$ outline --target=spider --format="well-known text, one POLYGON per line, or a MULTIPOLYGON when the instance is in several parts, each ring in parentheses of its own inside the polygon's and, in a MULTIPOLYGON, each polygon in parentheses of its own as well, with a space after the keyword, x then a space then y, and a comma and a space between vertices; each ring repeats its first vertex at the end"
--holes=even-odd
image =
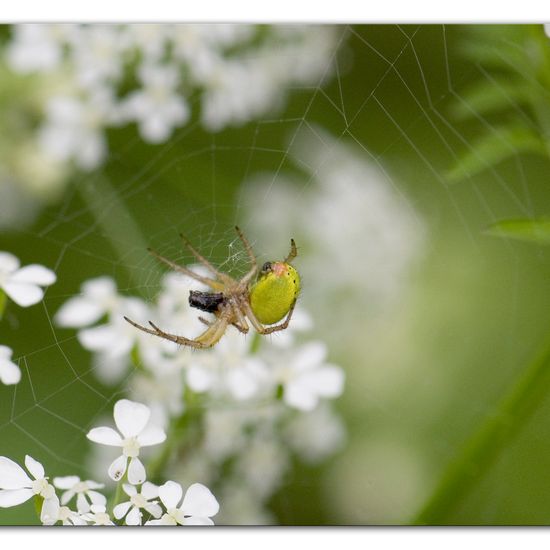
POLYGON ((140 330, 179 344, 201 349, 213 347, 222 337, 229 325, 236 327, 240 332, 246 334, 249 330, 248 320, 256 331, 263 335, 286 329, 291 319, 300 289, 300 275, 290 263, 297 255, 296 243, 291 238, 291 249, 284 261, 267 261, 258 271, 258 264, 251 246, 239 227, 235 227, 250 260, 250 270, 238 281, 217 269, 195 249, 185 236, 180 236, 185 245, 195 257, 214 277, 202 276, 160 255, 152 249, 147 249, 155 258, 178 272, 182 273, 210 287, 211 291, 190 291, 189 304, 195 308, 215 315, 215 319, 211 322, 199 316, 200 321, 207 325, 207 329, 194 339, 165 332, 149 320, 150 328, 141 325, 126 317, 126 321, 140 330), (276 324, 284 318, 283 323, 276 324))

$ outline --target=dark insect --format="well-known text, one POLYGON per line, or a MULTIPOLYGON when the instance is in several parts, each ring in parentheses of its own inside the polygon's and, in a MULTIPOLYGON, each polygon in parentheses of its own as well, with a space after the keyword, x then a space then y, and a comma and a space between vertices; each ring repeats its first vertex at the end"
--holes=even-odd
POLYGON ((225 299, 223 292, 218 293, 195 291, 191 290, 189 296, 189 302, 190 306, 205 312, 214 313, 218 310, 219 306, 224 303, 225 299))

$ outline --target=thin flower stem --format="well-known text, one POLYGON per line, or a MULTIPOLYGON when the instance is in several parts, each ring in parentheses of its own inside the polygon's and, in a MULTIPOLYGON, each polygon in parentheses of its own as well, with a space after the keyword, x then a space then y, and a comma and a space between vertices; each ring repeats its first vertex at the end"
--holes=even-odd
POLYGON ((127 482, 127 470, 122 477, 117 483, 115 493, 111 501, 109 506, 113 520, 116 524, 116 518, 114 518, 114 509, 122 500, 124 494, 123 489, 123 484, 127 482))
POLYGON ((479 428, 467 441, 447 468, 430 498, 411 523, 418 525, 440 525, 449 522, 453 512, 457 509, 484 473, 492 466, 499 455, 505 450, 519 430, 526 424, 532 414, 547 396, 550 388, 550 336, 543 352, 521 372, 513 386, 479 428))

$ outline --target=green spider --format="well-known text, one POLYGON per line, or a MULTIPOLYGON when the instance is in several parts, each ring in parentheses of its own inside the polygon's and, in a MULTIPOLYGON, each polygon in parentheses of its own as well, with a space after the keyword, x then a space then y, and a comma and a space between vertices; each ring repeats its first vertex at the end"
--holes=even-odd
POLYGON ((211 322, 201 317, 198 318, 208 327, 198 338, 192 339, 165 332, 149 321, 150 328, 145 327, 124 316, 125 320, 135 327, 147 333, 169 340, 178 344, 198 348, 211 348, 221 339, 229 325, 233 325, 241 332, 246 334, 249 330, 248 320, 257 332, 263 335, 286 329, 292 316, 300 289, 300 275, 290 263, 297 255, 297 248, 292 238, 290 252, 284 261, 266 262, 258 273, 258 264, 250 244, 239 228, 235 227, 249 257, 252 268, 238 281, 226 274, 219 271, 194 248, 186 237, 181 235, 183 242, 199 262, 213 274, 214 278, 202 276, 163 257, 153 250, 148 250, 153 256, 176 271, 180 272, 210 287, 212 292, 190 291, 189 302, 192 307, 215 315, 216 319, 211 322), (284 318, 284 323, 274 325, 284 318))

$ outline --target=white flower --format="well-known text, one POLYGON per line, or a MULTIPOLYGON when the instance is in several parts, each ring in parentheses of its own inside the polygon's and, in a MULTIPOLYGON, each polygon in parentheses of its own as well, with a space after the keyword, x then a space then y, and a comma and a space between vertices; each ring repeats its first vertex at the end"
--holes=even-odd
POLYGON ((293 350, 284 356, 279 356, 276 361, 279 379, 284 388, 283 400, 289 405, 298 409, 307 411, 312 410, 317 406, 320 398, 335 398, 342 394, 344 382, 344 371, 339 367, 324 362, 328 351, 325 344, 320 341, 313 341, 293 350))
POLYGON ((219 510, 219 505, 216 499, 209 489, 202 484, 196 483, 189 487, 182 502, 183 490, 180 484, 173 481, 169 481, 159 487, 159 497, 166 510, 161 519, 148 521, 146 525, 213 525, 213 521, 210 518, 216 515, 219 510))
POLYGON ((85 327, 95 323, 105 315, 110 314, 115 311, 120 307, 121 298, 118 294, 115 282, 109 277, 100 277, 89 280, 82 284, 82 294, 66 301, 55 316, 55 322, 58 326, 78 328, 85 327))
POLYGON ((116 519, 120 519, 126 516, 125 521, 126 525, 141 525, 142 521, 142 509, 154 517, 159 518, 162 513, 162 509, 156 500, 151 500, 158 497, 159 492, 159 488, 150 482, 144 482, 139 493, 135 486, 127 484, 122 485, 124 492, 130 497, 129 501, 122 502, 114 507, 113 514, 116 519))
POLYGON ((0 381, 6 385, 17 384, 21 378, 21 372, 18 366, 10 360, 13 352, 9 347, 0 345, 0 381))
POLYGON ((74 525, 72 526, 87 525, 86 520, 82 517, 80 513, 72 510, 66 506, 60 506, 56 523, 59 521, 64 525, 74 525))
POLYGON ((55 487, 65 490, 60 499, 62 505, 66 505, 77 494, 77 508, 78 512, 82 513, 89 512, 91 504, 106 505, 106 500, 105 496, 95 490, 104 488, 104 484, 99 483, 91 480, 82 481, 78 476, 68 476, 64 477, 56 477, 53 481, 55 487))
POLYGON ((152 143, 161 143, 168 139, 174 129, 186 122, 189 116, 189 109, 186 102, 177 92, 180 80, 176 66, 151 64, 141 66, 139 73, 143 88, 131 93, 126 100, 125 105, 129 119, 137 121, 141 135, 145 141, 152 143))
POLYGON ((108 473, 110 478, 116 481, 120 480, 128 469, 128 481, 134 485, 143 483, 146 478, 145 468, 138 457, 141 447, 155 445, 163 442, 166 438, 165 432, 149 422, 151 412, 149 408, 142 404, 123 399, 117 402, 114 407, 114 419, 120 434, 110 427, 101 427, 93 428, 87 435, 88 439, 101 444, 122 447, 122 455, 116 458, 109 467, 108 473))
POLYGON ((55 68, 60 64, 62 57, 62 45, 57 32, 59 26, 38 24, 20 24, 13 27, 13 37, 7 51, 7 58, 9 63, 12 68, 20 72, 25 73, 35 71, 47 71, 55 68))
POLYGON ((193 354, 188 356, 187 369, 187 383, 191 389, 197 392, 209 391, 214 394, 222 394, 227 393, 237 400, 247 400, 258 396, 270 379, 267 366, 261 358, 250 354, 251 339, 244 338, 242 334, 235 329, 229 328, 223 339, 213 349, 201 354, 193 354))
POLYGON ((90 522, 92 525, 105 526, 115 525, 106 511, 106 507, 102 505, 95 505, 95 504, 91 506, 90 512, 86 513, 81 516, 85 521, 90 522))
POLYGON ((56 280, 56 276, 54 272, 38 264, 33 264, 20 268, 20 262, 13 254, 6 252, 0 252, 0 291, 3 290, 5 294, 21 307, 27 307, 35 304, 42 300, 44 293, 42 288, 53 284, 56 280))
POLYGON ((143 338, 143 334, 138 331, 127 322, 125 321, 124 316, 134 319, 146 318, 148 314, 148 308, 140 299, 134 298, 126 298, 120 305, 120 309, 115 315, 111 315, 108 322, 104 324, 81 330, 78 334, 78 340, 84 348, 90 351, 103 354, 114 359, 129 354, 139 338, 143 338))
POLYGON ((41 145, 53 158, 63 161, 74 160, 78 167, 85 170, 90 170, 100 166, 107 154, 107 145, 103 129, 107 122, 116 120, 112 90, 105 88, 94 88, 86 97, 82 98, 68 95, 51 97, 46 112, 46 121, 40 130, 39 137, 41 145))
POLYGON ((59 501, 54 488, 48 481, 42 464, 26 454, 25 465, 33 479, 17 464, 7 457, 0 456, 0 507, 10 507, 18 505, 37 495, 43 498, 40 520, 45 524, 52 524, 57 521, 59 506, 59 501))
POLYGON ((84 89, 113 81, 118 81, 122 73, 124 63, 123 52, 126 45, 119 28, 115 25, 99 25, 95 24, 83 27, 72 42, 71 57, 75 66, 76 78, 80 86, 84 89))

